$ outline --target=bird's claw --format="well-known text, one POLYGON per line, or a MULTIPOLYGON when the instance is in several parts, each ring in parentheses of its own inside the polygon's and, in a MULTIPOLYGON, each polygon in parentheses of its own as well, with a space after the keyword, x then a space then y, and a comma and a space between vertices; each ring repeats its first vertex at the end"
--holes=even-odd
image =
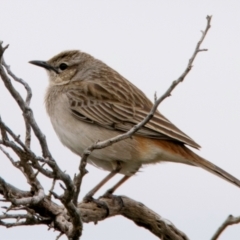
POLYGON ((96 207, 102 208, 106 210, 106 215, 103 217, 105 218, 109 216, 109 209, 106 203, 102 201, 98 200, 100 199, 95 199, 91 196, 86 195, 83 199, 83 202, 88 203, 88 202, 92 202, 96 204, 98 206, 96 207))
POLYGON ((117 201, 117 203, 122 207, 120 208, 124 207, 124 203, 121 196, 114 195, 109 191, 108 191, 103 195, 101 196, 97 199, 105 198, 112 199, 112 201, 117 201))

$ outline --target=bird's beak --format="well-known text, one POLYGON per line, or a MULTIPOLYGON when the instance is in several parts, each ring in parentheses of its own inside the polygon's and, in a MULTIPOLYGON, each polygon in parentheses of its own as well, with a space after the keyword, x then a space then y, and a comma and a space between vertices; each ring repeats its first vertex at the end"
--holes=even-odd
POLYGON ((35 61, 30 61, 28 62, 34 65, 38 65, 37 66, 45 68, 47 70, 51 70, 57 73, 57 74, 59 73, 57 69, 46 62, 44 61, 39 61, 33 60, 35 61))

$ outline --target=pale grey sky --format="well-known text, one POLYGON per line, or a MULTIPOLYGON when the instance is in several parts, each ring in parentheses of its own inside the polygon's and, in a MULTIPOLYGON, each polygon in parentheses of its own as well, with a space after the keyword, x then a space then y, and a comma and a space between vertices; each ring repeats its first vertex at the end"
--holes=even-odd
MULTIPOLYGON (((32 104, 36 119, 46 135, 53 154, 60 166, 72 176, 76 171, 79 161, 78 157, 62 146, 53 130, 44 108, 43 99, 47 81, 47 74, 42 70, 28 64, 28 60, 46 60, 63 50, 78 49, 87 52, 100 59, 115 69, 145 92, 151 100, 156 90, 159 97, 175 79, 179 77, 186 65, 200 36, 200 31, 205 28, 207 15, 213 15, 212 26, 203 47, 210 50, 200 54, 195 62, 194 67, 186 79, 159 108, 165 116, 202 146, 199 154, 240 179, 240 65, 240 1, 206 0, 196 1, 190 0, 176 1, 144 0, 99 1, 95 0, 67 1, 58 0, 46 1, 11 1, 1 0, 0 17, 0 39, 10 46, 5 55, 5 59, 15 73, 30 84, 34 94, 32 104)), ((172 222, 192 239, 196 240, 209 239, 216 229, 229 214, 240 215, 240 189, 201 169, 183 165, 166 163, 148 166, 123 185, 116 193, 126 195, 143 203, 172 222)), ((85 224, 82 239, 102 240, 121 239, 152 240, 157 239, 147 231, 138 227, 124 217, 115 217, 97 224, 85 224)), ((55 239, 57 234, 44 226, 10 229, 0 228, 1 239, 26 239, 55 239)), ((23 134, 22 130, 23 122, 18 120, 20 112, 0 81, 0 115, 18 134, 23 134)), ((7 159, 0 152, 0 176, 20 188, 27 189, 26 181, 11 165, 7 159)), ((88 165, 89 173, 84 179, 82 196, 102 178, 108 173, 88 165)), ((240 239, 240 225, 230 227, 222 236, 221 240, 240 239)), ((99 195, 116 182, 116 177, 101 191, 99 195)), ((42 177, 47 192, 51 183, 42 177)), ((35 140, 33 147, 40 154, 39 146, 35 140)))

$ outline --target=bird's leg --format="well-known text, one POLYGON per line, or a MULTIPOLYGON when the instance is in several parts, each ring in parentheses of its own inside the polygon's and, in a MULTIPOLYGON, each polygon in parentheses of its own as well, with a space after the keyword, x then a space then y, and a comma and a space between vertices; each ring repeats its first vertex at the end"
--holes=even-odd
POLYGON ((116 189, 120 186, 127 180, 132 176, 127 176, 125 175, 124 177, 120 179, 121 180, 117 182, 112 188, 108 189, 102 197, 107 197, 111 196, 116 189))
POLYGON ((84 198, 84 200, 88 200, 92 199, 93 195, 107 182, 118 173, 121 169, 121 163, 119 162, 117 162, 117 165, 115 169, 111 172, 101 181, 91 190, 88 192, 84 198))
POLYGON ((108 181, 118 173, 114 170, 111 172, 101 181, 92 189, 88 192, 84 198, 84 199, 88 199, 92 198, 95 193, 108 181))

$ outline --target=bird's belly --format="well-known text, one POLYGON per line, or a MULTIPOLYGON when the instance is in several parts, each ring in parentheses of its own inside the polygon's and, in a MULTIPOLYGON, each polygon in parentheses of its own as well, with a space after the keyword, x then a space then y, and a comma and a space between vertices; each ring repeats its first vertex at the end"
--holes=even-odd
MULTIPOLYGON (((106 140, 113 137, 117 136, 120 132, 113 131, 93 124, 83 122, 76 119, 69 114, 63 118, 51 118, 52 125, 60 140, 65 146, 78 155, 81 156, 83 155, 85 149, 98 141, 106 140)), ((136 138, 124 140, 102 149, 98 149, 94 150, 88 158, 88 162, 98 167, 106 170, 111 171, 116 167, 116 162, 118 161, 122 162, 122 168, 121 173, 128 175, 135 173, 140 167, 142 165, 139 153, 140 151, 136 138)))
MULTIPOLYGON (((134 135, 133 137, 124 140, 102 149, 97 149, 92 152, 88 158, 88 162, 96 166, 105 170, 112 171, 116 166, 116 162, 119 161, 122 163, 122 167, 121 174, 130 175, 136 172, 140 168, 142 164, 149 164, 164 161, 183 162, 181 158, 173 154, 169 154, 169 150, 168 152, 157 143, 161 140, 156 140, 134 135)), ((52 125, 60 140, 65 146, 78 155, 82 156, 85 149, 98 141, 102 141, 117 136, 120 132, 110 130, 95 124, 87 123, 79 120, 75 118, 65 109, 56 104, 55 109, 55 113, 51 118, 52 125)))

